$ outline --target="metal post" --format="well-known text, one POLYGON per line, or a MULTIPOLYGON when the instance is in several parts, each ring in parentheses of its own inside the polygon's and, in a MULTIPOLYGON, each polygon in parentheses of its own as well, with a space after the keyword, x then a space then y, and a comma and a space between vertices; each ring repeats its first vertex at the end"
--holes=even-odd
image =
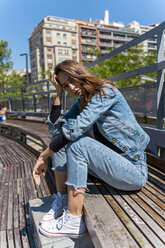
POLYGON ((33 107, 35 113, 36 111, 36 99, 34 94, 33 97, 33 105, 34 109, 33 107))
POLYGON ((25 109, 24 101, 23 92, 23 88, 21 88, 21 95, 22 107, 22 111, 26 110, 25 109))
POLYGON ((27 83, 29 83, 29 79, 28 68, 28 54, 26 52, 26 75, 27 83))
MULTIPOLYGON (((163 129, 163 125, 164 109, 164 95, 163 97, 164 89, 164 69, 162 69, 157 71, 157 128, 159 129, 163 129)), ((161 31, 157 36, 157 63, 158 63, 164 60, 164 31, 161 31)))
POLYGON ((63 114, 67 113, 66 112, 66 93, 64 89, 63 91, 62 102, 63 110, 63 114))
POLYGON ((49 113, 50 109, 50 92, 49 94, 50 89, 49 85, 49 81, 47 81, 47 98, 48 110, 49 113))
POLYGON ((12 106, 11 103, 11 99, 9 97, 9 109, 10 113, 12 109, 11 106, 12 106))
POLYGON ((20 54, 20 56, 26 56, 26 77, 27 83, 29 83, 29 79, 28 68, 28 54, 26 53, 22 53, 24 54, 20 54))

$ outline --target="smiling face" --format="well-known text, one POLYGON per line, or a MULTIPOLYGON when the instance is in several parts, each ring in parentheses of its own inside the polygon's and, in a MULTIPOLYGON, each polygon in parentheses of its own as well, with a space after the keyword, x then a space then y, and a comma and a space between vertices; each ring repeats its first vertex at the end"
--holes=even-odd
POLYGON ((68 76, 67 73, 60 71, 62 72, 59 72, 57 76, 57 80, 68 93, 74 96, 78 96, 77 97, 82 95, 82 87, 80 83, 76 81, 75 81, 68 76))

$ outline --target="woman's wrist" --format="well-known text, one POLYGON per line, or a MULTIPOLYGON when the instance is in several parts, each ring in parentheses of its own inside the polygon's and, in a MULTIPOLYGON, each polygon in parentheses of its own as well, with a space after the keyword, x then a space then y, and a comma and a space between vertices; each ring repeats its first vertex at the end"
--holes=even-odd
POLYGON ((62 95, 63 91, 61 92, 57 92, 56 99, 58 97, 60 100, 62 97, 62 95))
POLYGON ((40 160, 46 161, 48 157, 49 158, 54 152, 49 148, 50 147, 46 148, 46 150, 41 153, 39 157, 40 160))

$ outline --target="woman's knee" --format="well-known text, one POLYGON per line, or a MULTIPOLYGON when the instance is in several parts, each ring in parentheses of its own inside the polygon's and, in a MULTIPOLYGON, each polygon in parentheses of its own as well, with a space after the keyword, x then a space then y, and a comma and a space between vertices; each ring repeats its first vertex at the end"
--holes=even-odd
POLYGON ((66 165, 67 161, 66 156, 66 149, 65 147, 63 148, 59 151, 57 153, 53 153, 52 157, 51 155, 52 161, 52 170, 57 171, 66 171, 66 165))
POLYGON ((67 152, 74 151, 80 151, 78 150, 82 151, 83 149, 87 149, 86 148, 91 141, 91 138, 87 136, 82 135, 82 136, 79 137, 75 140, 70 142, 67 146, 67 152))

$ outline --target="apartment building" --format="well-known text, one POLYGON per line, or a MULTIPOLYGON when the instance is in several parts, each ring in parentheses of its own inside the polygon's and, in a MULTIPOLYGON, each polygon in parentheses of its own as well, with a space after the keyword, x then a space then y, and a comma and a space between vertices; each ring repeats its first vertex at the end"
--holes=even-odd
MULTIPOLYGON (((130 28, 140 35, 151 30, 153 28, 157 26, 159 24, 148 25, 150 26, 141 25, 136 21, 134 21, 130 23, 127 26, 127 28, 130 28)), ((151 38, 142 42, 142 48, 144 52, 149 53, 151 52, 149 51, 157 50, 157 37, 155 36, 151 38)))
MULTIPOLYGON (((100 50, 102 55, 103 55, 109 52, 108 48, 118 47, 122 45, 155 27, 156 24, 148 26, 140 25, 138 22, 134 21, 130 23, 125 27, 123 23, 119 22, 109 22, 109 11, 105 10, 104 20, 95 20, 93 23, 92 20, 87 21, 74 19, 73 20, 69 19, 50 16, 45 17, 34 29, 29 40, 30 53, 31 71, 31 75, 32 81, 44 78, 41 73, 48 70, 52 70, 57 64, 67 59, 72 59, 84 64, 96 60, 96 50, 100 50)), ((157 40, 156 36, 149 39, 140 44, 141 48, 147 53, 153 50, 156 50, 157 40)))
POLYGON ((104 20, 96 20, 94 23, 96 27, 97 31, 97 34, 98 46, 101 51, 101 54, 104 55, 104 54, 109 52, 108 48, 110 49, 114 47, 118 47, 139 36, 139 34, 134 31, 134 30, 130 28, 126 28, 123 23, 119 22, 109 22, 109 13, 106 9, 105 13, 104 20))
POLYGON ((64 60, 68 59, 72 59, 78 61, 79 61, 78 44, 78 39, 77 24, 73 20, 62 18, 47 16, 38 24, 32 32, 31 36, 29 39, 30 56, 31 70, 31 75, 32 81, 44 79, 43 72, 48 70, 52 70, 56 65, 64 60))
POLYGON ((124 27, 118 27, 115 25, 114 27, 112 24, 106 25, 100 24, 98 25, 97 23, 98 38, 99 46, 100 51, 101 49, 101 54, 104 55, 104 54, 109 52, 108 48, 118 47, 139 36, 140 35, 134 32, 134 31, 124 27))
POLYGON ((94 61, 96 58, 96 54, 95 56, 96 49, 98 49, 97 31, 97 30, 93 22, 91 21, 86 21, 74 19, 75 22, 78 26, 79 47, 79 54, 80 62, 84 63, 94 61))

